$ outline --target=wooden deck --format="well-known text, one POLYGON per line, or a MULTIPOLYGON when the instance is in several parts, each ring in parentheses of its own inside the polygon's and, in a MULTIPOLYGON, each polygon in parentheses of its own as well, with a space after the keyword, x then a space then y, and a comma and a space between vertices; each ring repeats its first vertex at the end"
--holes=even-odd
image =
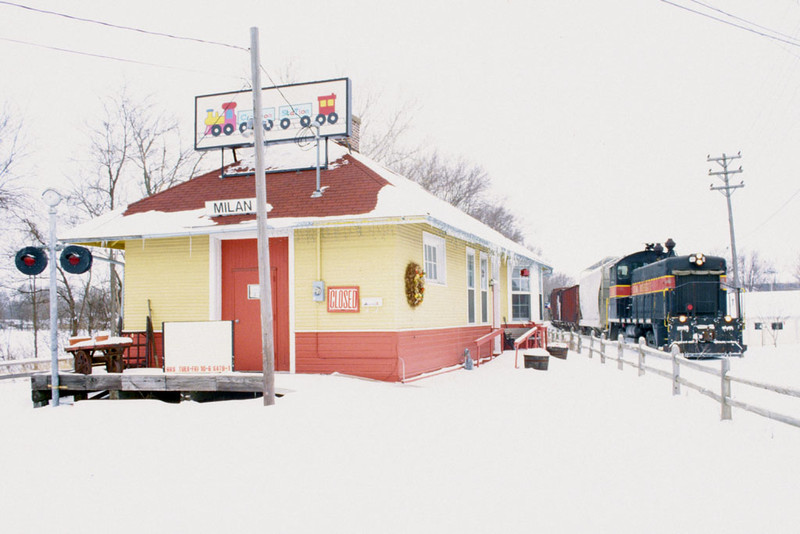
MULTIPOLYGON (((214 395, 251 394, 255 396, 263 392, 263 377, 261 373, 246 373, 236 372, 216 374, 167 374, 158 369, 151 370, 139 369, 132 373, 99 373, 86 375, 72 372, 59 372, 59 388, 61 397, 72 396, 77 400, 86 399, 92 394, 110 393, 111 398, 159 398, 176 401, 186 397, 208 399, 214 395)), ((35 406, 46 406, 51 398, 51 373, 39 373, 31 377, 32 400, 35 406)), ((290 391, 277 388, 276 395, 281 396, 290 391)))

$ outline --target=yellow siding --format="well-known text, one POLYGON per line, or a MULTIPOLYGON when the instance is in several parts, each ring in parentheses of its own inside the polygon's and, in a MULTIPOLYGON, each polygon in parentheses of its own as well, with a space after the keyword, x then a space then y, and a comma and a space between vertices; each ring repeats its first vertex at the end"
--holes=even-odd
POLYGON ((295 323, 297 331, 382 330, 395 328, 395 311, 402 296, 402 274, 398 277, 394 271, 396 267, 393 261, 397 227, 392 225, 296 230, 295 235, 295 323), (359 286, 361 298, 378 297, 383 298, 383 305, 375 308, 362 308, 359 313, 327 313, 327 302, 313 302, 312 297, 312 282, 316 280, 323 280, 326 286, 359 286), (317 261, 318 235, 320 239, 320 259, 317 261))
MULTIPOLYGON (((398 241, 396 251, 399 275, 402 279, 405 267, 410 260, 423 266, 423 231, 445 238, 446 246, 446 285, 440 285, 426 282, 424 302, 416 308, 412 308, 403 300, 398 312, 398 324, 400 328, 426 328, 464 326, 468 325, 468 308, 466 274, 466 250, 468 246, 475 250, 476 264, 476 324, 480 324, 480 252, 489 252, 480 247, 446 235, 441 231, 425 225, 406 225, 398 228, 398 241)), ((490 287, 489 293, 488 324, 492 322, 492 300, 490 287)), ((489 254, 489 275, 491 278, 491 258, 489 254)))
POLYGON ((162 321, 209 320, 209 240, 208 236, 195 236, 191 238, 176 238, 125 241, 125 276, 124 329, 129 330, 145 330, 149 299, 151 303, 154 328, 160 330, 162 321))
MULTIPOLYGON (((304 229, 295 231, 295 323, 297 331, 384 330, 467 326, 468 322, 466 278, 466 246, 476 250, 476 284, 479 284, 479 256, 481 248, 446 235, 442 232, 424 224, 401 224, 346 228, 304 229), (404 277, 407 264, 412 261, 423 265, 423 232, 445 237, 446 246, 446 285, 426 283, 424 302, 414 309, 406 302, 404 277), (383 305, 375 308, 362 308, 360 313, 327 313, 327 302, 313 302, 312 297, 312 282, 316 280, 323 280, 327 286, 359 286, 361 298, 381 297, 383 305), (317 261, 318 235, 320 239, 320 262, 317 261)), ((476 293, 476 324, 480 324, 480 291, 478 286, 476 293)), ((491 288, 489 294, 489 324, 492 318, 491 288)))

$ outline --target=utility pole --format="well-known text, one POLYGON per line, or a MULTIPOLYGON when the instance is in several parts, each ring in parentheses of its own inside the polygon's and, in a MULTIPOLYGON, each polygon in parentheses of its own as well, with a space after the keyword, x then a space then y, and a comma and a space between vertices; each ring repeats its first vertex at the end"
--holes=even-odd
POLYGON ((745 187, 743 181, 736 185, 730 185, 729 179, 729 175, 742 173, 742 166, 735 170, 731 170, 727 167, 730 161, 741 158, 741 151, 734 156, 728 156, 723 153, 722 157, 713 158, 709 155, 707 158, 708 163, 713 161, 722 166, 722 171, 713 172, 709 170, 709 176, 718 176, 722 178, 724 185, 716 187, 712 184, 710 187, 711 190, 721 191, 727 200, 728 215, 732 255, 735 295, 736 313, 737 317, 741 317, 739 272, 738 259, 735 241, 735 237, 732 210, 731 195, 736 189, 745 187))
POLYGON ((267 196, 264 154, 265 150, 261 96, 259 38, 258 27, 251 27, 251 62, 253 98, 255 171, 257 210, 257 237, 260 305, 262 341, 263 391, 263 401, 265 406, 275 405, 274 373, 274 347, 269 246, 267 228, 267 196))

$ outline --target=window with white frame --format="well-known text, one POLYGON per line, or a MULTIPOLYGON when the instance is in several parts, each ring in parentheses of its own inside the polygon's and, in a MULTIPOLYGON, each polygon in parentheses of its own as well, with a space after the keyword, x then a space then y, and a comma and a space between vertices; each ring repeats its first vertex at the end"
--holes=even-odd
POLYGON ((444 238, 429 233, 423 232, 423 246, 424 268, 426 275, 426 281, 430 283, 442 285, 446 285, 446 250, 444 238))
POLYGON ((482 252, 480 254, 480 276, 481 298, 481 323, 488 323, 488 281, 489 277, 488 266, 488 258, 486 254, 482 252))
POLYGON ((475 280, 476 276, 475 263, 475 250, 468 248, 466 250, 466 271, 467 277, 468 323, 472 324, 476 321, 475 298, 475 280))
POLYGON ((512 317, 512 321, 524 321, 526 322, 531 320, 531 304, 530 281, 530 267, 517 266, 512 269, 511 283, 512 317))

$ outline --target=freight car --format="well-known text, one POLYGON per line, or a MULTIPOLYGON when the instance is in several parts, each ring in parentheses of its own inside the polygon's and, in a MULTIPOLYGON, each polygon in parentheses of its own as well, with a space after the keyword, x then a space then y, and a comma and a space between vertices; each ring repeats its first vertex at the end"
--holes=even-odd
POLYGON ((674 252, 675 243, 670 239, 665 242, 666 248, 659 244, 647 245, 644 250, 619 258, 606 258, 584 271, 579 284, 573 287, 555 289, 551 295, 551 307, 554 325, 586 332, 604 333, 611 339, 616 339, 620 333, 628 340, 637 341, 642 337, 649 346, 665 349, 676 347, 686 356, 695 358, 728 355, 741 356, 746 348, 742 343, 743 320, 727 313, 726 262, 724 258, 697 253, 679 257, 674 252), (572 304, 576 298, 579 303, 578 317, 572 304), (571 299, 565 306, 565 294, 571 299))

